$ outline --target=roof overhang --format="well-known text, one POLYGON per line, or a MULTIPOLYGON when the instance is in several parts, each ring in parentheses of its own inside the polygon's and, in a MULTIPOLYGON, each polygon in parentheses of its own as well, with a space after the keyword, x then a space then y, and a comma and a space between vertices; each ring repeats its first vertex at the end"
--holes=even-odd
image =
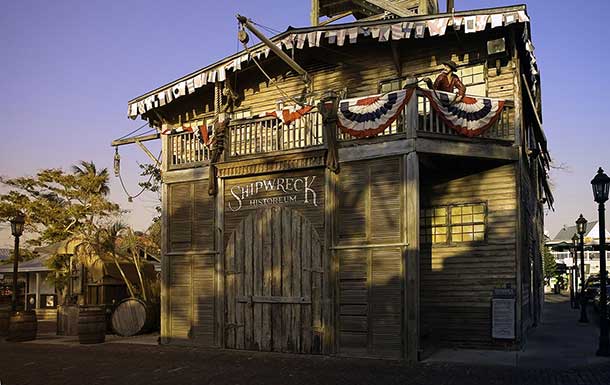
MULTIPOLYGON (((274 43, 281 48, 286 50, 294 48, 303 49, 310 47, 309 41, 314 40, 313 47, 324 37, 337 40, 337 36, 341 34, 345 39, 345 44, 350 44, 349 34, 360 36, 373 36, 381 30, 389 36, 388 40, 416 39, 416 33, 414 28, 419 26, 425 30, 430 25, 444 19, 449 19, 448 24, 461 23, 469 17, 484 16, 490 16, 483 30, 476 32, 481 32, 487 29, 492 15, 503 15, 502 28, 514 23, 529 23, 525 4, 516 6, 492 8, 441 14, 421 15, 385 20, 357 21, 349 23, 290 29, 271 38, 274 43), (402 32, 396 34, 392 33, 392 26, 403 28, 402 32), (511 17, 509 23, 507 15, 511 17)), ((228 72, 241 70, 241 64, 251 60, 249 53, 243 50, 146 93, 133 99, 128 102, 128 116, 133 119, 150 111, 170 103, 181 97, 195 92, 205 85, 218 83, 225 80, 228 72)), ((249 48, 250 53, 257 58, 268 57, 270 49, 261 42, 249 48)), ((529 51, 534 64, 533 44, 524 41, 524 46, 532 47, 529 51)), ((431 39, 439 37, 432 35, 431 39)))

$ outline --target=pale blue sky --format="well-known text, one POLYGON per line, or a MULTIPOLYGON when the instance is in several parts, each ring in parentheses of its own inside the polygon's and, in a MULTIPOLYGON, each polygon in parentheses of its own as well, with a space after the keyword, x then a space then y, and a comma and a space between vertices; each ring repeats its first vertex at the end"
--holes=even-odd
MULTIPOLYGON (((59 0, 51 1, 21 0, 3 3, 0 19, 0 108, 2 140, 0 144, 0 176, 32 175, 39 169, 49 167, 68 167, 79 160, 93 160, 100 166, 112 168, 113 151, 109 145, 112 139, 122 136, 143 123, 127 119, 127 101, 237 51, 235 13, 241 13, 260 23, 278 30, 288 27, 309 25, 310 0, 216 1, 207 0, 162 2, 149 0, 97 1, 59 0)), ((609 125, 606 119, 605 93, 610 87, 606 61, 610 58, 605 19, 610 12, 610 2, 606 0, 584 2, 535 0, 528 3, 528 11, 532 19, 532 34, 542 75, 543 119, 552 154, 557 163, 567 163, 570 172, 552 172, 555 187, 556 211, 548 214, 545 227, 554 235, 563 224, 572 225, 580 212, 593 221, 597 215, 589 183, 600 164, 610 171, 609 125)), ((148 196, 129 204, 114 176, 112 182, 112 198, 132 211, 128 219, 137 228, 145 228, 153 214, 154 197, 148 196)), ((138 190, 137 162, 146 162, 147 158, 135 145, 121 148, 125 181, 132 194, 138 190)), ((519 4, 513 1, 456 0, 456 9, 461 10, 519 4)), ((0 246, 12 243, 6 232, 0 232, 0 246)), ((159 144, 150 144, 151 149, 158 152, 159 144)))

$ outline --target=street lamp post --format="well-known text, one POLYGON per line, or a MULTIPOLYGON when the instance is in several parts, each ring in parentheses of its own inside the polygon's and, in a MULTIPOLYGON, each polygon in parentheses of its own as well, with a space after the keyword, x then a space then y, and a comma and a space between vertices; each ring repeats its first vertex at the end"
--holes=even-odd
MULTIPOLYGON (((570 273, 569 282, 570 302, 570 304, 571 308, 575 308, 575 296, 574 289, 575 269, 575 264, 573 263, 571 267, 569 269, 570 273)), ((570 248, 570 253, 572 253, 572 248, 570 248)))
POLYGON ((591 182, 593 191, 594 199, 598 204, 599 220, 599 242, 600 264, 600 328, 599 347, 597 351, 597 356, 610 356, 610 345, 608 331, 607 294, 607 278, 605 248, 605 203, 608 199, 610 187, 610 178, 606 175, 601 167, 600 167, 596 175, 591 182))
POLYGON ((14 313, 17 309, 17 291, 18 271, 19 249, 19 241, 21 234, 22 236, 25 221, 25 217, 22 212, 18 212, 14 218, 10 220, 12 234, 15 238, 14 245, 13 277, 13 284, 12 297, 11 308, 14 313))
POLYGON ((574 306, 575 310, 580 308, 578 297, 578 254, 577 255, 579 240, 579 236, 575 233, 572 238, 573 266, 573 271, 574 277, 573 284, 576 298, 574 306))
POLYGON ((581 213, 576 222, 577 226, 577 230, 579 237, 579 246, 581 254, 581 290, 580 294, 581 302, 581 313, 580 317, 579 322, 584 323, 588 323, 588 320, 586 310, 587 301, 585 291, 585 279, 584 256, 584 235, 586 231, 587 220, 586 220, 581 213))

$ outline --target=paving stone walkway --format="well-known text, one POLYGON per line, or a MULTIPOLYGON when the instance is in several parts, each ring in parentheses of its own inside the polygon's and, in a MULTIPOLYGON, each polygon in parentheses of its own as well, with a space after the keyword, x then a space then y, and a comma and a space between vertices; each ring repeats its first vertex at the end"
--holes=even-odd
POLYGON ((67 385, 126 384, 130 385, 169 384, 216 384, 223 385, 248 384, 293 385, 308 384, 356 384, 447 385, 461 384, 474 385, 531 385, 610 385, 610 359, 599 359, 594 356, 595 324, 579 327, 573 315, 578 314, 567 306, 561 297, 550 297, 545 309, 545 322, 532 334, 525 350, 515 354, 514 365, 475 356, 471 351, 458 351, 454 354, 465 357, 471 354, 469 361, 464 362, 436 359, 413 365, 389 361, 247 352, 153 345, 155 337, 142 337, 132 340, 140 343, 117 343, 111 339, 106 344, 85 346, 56 339, 52 343, 41 340, 29 343, 0 343, 0 384, 63 384, 67 385))

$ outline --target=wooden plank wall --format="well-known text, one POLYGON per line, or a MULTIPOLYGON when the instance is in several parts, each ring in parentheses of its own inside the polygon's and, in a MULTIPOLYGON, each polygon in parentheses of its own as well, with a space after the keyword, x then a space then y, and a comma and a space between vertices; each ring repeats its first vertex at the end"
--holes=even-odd
POLYGON ((536 277, 542 274, 541 269, 543 233, 543 221, 544 213, 539 200, 539 193, 537 189, 537 163, 531 161, 524 152, 519 164, 520 170, 520 178, 521 226, 523 237, 521 260, 521 288, 522 332, 524 336, 528 328, 538 321, 541 309, 540 298, 541 291, 540 282, 536 277))
POLYGON ((207 194, 207 180, 192 181, 168 184, 169 213, 167 230, 169 249, 168 255, 170 272, 169 305, 169 336, 172 342, 187 342, 191 340, 205 346, 214 346, 214 317, 215 313, 214 276, 214 260, 215 256, 214 237, 214 215, 213 198, 207 194))
POLYGON ((422 245, 420 266, 421 276, 421 325, 424 344, 439 343, 444 346, 450 345, 483 347, 492 345, 490 311, 492 292, 494 288, 504 287, 509 284, 516 289, 516 233, 518 217, 517 210, 516 165, 505 165, 478 173, 446 181, 435 181, 433 175, 422 175, 421 196, 421 209, 441 205, 486 202, 487 206, 487 240, 479 244, 422 245))
MULTIPOLYGON (((347 355, 399 358, 402 353, 403 282, 402 247, 380 247, 370 248, 362 247, 351 249, 340 249, 336 251, 339 262, 338 334, 339 342, 339 353, 347 355)), ((402 217, 404 202, 402 191, 401 158, 386 158, 377 160, 355 162, 343 164, 339 178, 337 198, 338 202, 337 224, 338 246, 393 244, 400 243, 404 240, 402 217)))
POLYGON ((169 198, 170 202, 169 225, 168 231, 169 237, 169 252, 192 251, 199 251, 203 250, 210 251, 214 251, 214 234, 213 230, 214 216, 213 198, 208 195, 208 184, 206 179, 194 182, 186 182, 174 183, 169 185, 169 198))

